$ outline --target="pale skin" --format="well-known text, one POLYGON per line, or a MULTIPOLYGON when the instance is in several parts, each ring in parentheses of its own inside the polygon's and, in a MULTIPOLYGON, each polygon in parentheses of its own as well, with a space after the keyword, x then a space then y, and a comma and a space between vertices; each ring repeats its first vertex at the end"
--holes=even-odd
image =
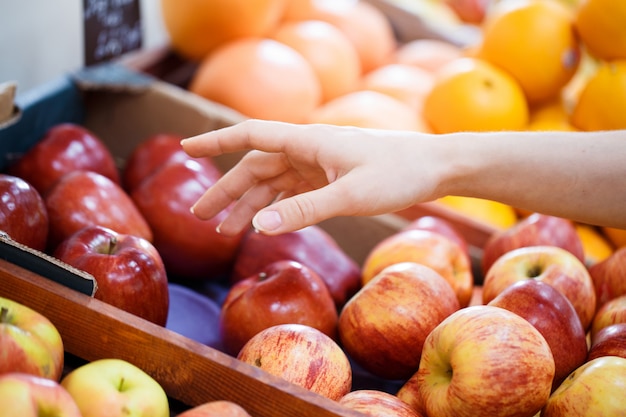
POLYGON ((218 228, 221 234, 232 235, 252 225, 260 232, 273 235, 297 230, 336 216, 367 216, 388 213, 447 195, 469 196, 496 200, 519 208, 563 217, 595 225, 626 228, 626 131, 586 132, 518 132, 460 133, 437 135, 417 132, 377 130, 325 125, 297 125, 271 121, 247 120, 236 125, 202 134, 182 141, 183 149, 194 158, 251 150, 197 201, 192 210, 200 219, 209 219, 231 205, 230 214, 218 228))

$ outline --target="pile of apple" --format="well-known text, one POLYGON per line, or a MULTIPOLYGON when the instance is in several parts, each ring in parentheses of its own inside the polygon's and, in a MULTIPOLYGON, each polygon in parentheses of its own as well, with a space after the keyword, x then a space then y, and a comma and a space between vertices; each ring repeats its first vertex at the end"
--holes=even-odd
POLYGON ((192 159, 181 150, 179 136, 164 134, 144 139, 120 168, 102 141, 81 126, 65 124, 54 127, 0 178, 3 207, 0 228, 16 240, 54 256, 95 276, 98 288, 94 296, 162 326, 168 322, 169 286, 174 279, 196 287, 208 282, 225 283, 219 302, 218 332, 223 352, 366 414, 388 412, 409 416, 551 416, 588 416, 626 409, 623 393, 626 378, 626 247, 599 263, 586 267, 580 239, 571 221, 541 214, 530 215, 511 228, 494 234, 484 247, 480 266, 472 265, 466 241, 446 220, 423 216, 375 245, 361 266, 353 261, 321 227, 313 226, 276 237, 245 231, 232 239, 215 232, 225 213, 209 221, 199 221, 188 209, 222 174, 210 159, 192 159), (354 389, 355 376, 369 376, 386 388, 354 389))

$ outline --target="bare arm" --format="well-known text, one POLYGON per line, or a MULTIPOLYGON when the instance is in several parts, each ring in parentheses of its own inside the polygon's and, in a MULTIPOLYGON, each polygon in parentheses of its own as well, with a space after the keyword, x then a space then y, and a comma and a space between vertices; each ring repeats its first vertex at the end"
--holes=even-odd
POLYGON ((184 148, 191 156, 210 156, 250 149, 255 151, 249 153, 196 203, 193 211, 201 218, 210 218, 235 201, 231 216, 219 227, 222 233, 231 234, 248 226, 252 218, 256 228, 268 234, 276 234, 298 229, 335 216, 383 214, 450 194, 488 198, 530 210, 544 212, 590 223, 626 228, 626 188, 619 183, 626 173, 626 131, 583 133, 559 132, 548 133, 530 132, 463 133, 445 135, 430 135, 414 132, 385 131, 320 125, 298 125, 250 120, 235 126, 203 134, 183 141, 184 148))

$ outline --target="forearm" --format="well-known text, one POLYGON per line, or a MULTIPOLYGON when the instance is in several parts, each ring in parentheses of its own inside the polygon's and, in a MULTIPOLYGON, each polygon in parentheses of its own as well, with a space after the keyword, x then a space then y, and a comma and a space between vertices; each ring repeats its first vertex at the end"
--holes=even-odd
POLYGON ((544 134, 535 132, 477 133, 460 133, 446 137, 450 163, 448 175, 441 185, 441 191, 445 194, 465 195, 497 200, 519 208, 547 213, 588 223, 626 228, 626 131, 580 133, 548 132, 544 134))

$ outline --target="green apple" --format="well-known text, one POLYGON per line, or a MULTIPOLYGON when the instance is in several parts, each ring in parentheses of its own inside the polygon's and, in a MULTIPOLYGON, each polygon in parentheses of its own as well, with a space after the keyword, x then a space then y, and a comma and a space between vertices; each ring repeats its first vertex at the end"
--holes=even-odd
POLYGON ((508 310, 496 306, 478 305, 461 309, 449 316, 432 331, 425 342, 419 369, 411 379, 417 378, 418 396, 428 416, 482 417, 514 417, 531 416, 540 411, 549 398, 555 373, 555 363, 548 343, 538 330, 527 320, 508 310))
POLYGON ((626 411, 626 358, 614 356, 602 356, 587 362, 572 372, 566 380, 553 392, 541 413, 541 417, 588 417, 611 416, 624 416, 626 411))
POLYGON ((0 411, 0 417, 42 417, 46 416, 65 417, 81 417, 80 410, 72 397, 57 381, 24 373, 11 372, 0 375, 0 403, 2 407, 0 411))
POLYGON ((61 336, 54 324, 41 313, 7 298, 0 297, 0 374, 11 372, 22 372, 58 381, 62 374, 64 362, 64 349, 61 336))
POLYGON ((111 358, 93 361, 74 369, 61 380, 61 384, 72 396, 78 405, 83 417, 169 417, 169 402, 165 391, 155 379, 140 368, 124 360, 111 358))

